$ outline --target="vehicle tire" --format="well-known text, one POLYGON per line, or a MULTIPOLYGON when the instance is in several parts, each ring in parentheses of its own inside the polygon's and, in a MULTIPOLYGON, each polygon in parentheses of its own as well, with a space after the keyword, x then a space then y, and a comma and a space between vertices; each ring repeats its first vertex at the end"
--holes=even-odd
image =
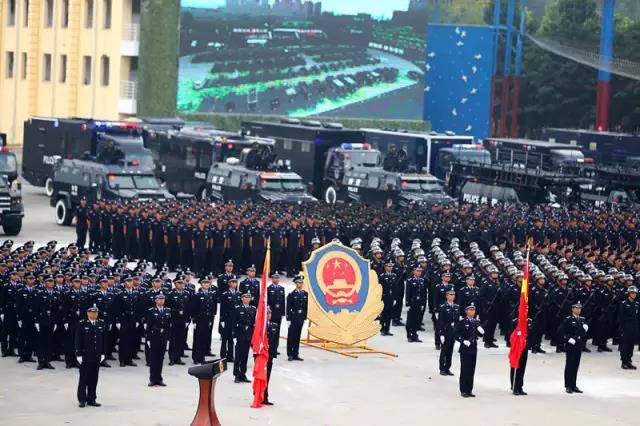
POLYGON ((388 208, 390 208, 394 206, 394 200, 392 198, 388 198, 385 203, 385 206, 388 208))
POLYGON ((325 191, 325 202, 329 204, 334 204, 337 202, 337 198, 338 198, 336 189, 332 186, 328 186, 325 191))
POLYGON ((56 221, 57 225, 68 226, 71 224, 73 217, 68 206, 64 199, 59 199, 55 205, 56 221))
POLYGON ((199 196, 200 200, 207 201, 209 200, 209 195, 206 187, 202 187, 199 193, 199 196))
POLYGON ((15 220, 3 224, 3 228, 4 232, 7 236, 15 236, 19 234, 21 230, 22 224, 22 218, 15 220))
POLYGON ((54 191, 53 179, 50 177, 48 177, 45 181, 44 188, 45 186, 45 192, 48 197, 50 197, 53 195, 54 191))

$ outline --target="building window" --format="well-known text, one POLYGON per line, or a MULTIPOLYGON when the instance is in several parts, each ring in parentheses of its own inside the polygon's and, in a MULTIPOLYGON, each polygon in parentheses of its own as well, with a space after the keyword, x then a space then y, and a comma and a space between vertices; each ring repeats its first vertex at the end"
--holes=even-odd
POLYGON ((13 78, 14 74, 14 52, 10 51, 6 51, 6 78, 13 78))
POLYGON ((45 27, 50 28, 53 26, 54 14, 54 4, 53 0, 45 0, 45 27))
POLYGON ((7 25, 10 26, 15 26, 15 22, 16 0, 8 0, 8 6, 7 25))
POLYGON ((23 26, 26 27, 28 26, 29 16, 29 1, 31 0, 24 0, 24 9, 23 22, 23 26))
POLYGON ((110 60, 108 56, 103 55, 101 58, 101 82, 102 86, 108 86, 109 84, 110 74, 109 76, 110 70, 110 60))
POLYGON ((303 142, 300 145, 300 151, 303 152, 311 152, 311 143, 303 142))
POLYGON ((63 53, 60 57, 60 71, 59 75, 60 79, 60 83, 64 83, 66 82, 67 74, 67 55, 63 53))
POLYGON ((67 28, 69 23, 69 0, 62 0, 61 22, 61 27, 63 28, 67 28))
POLYGON ((89 56, 84 56, 83 59, 83 84, 86 85, 90 85, 91 83, 91 76, 92 58, 89 56))
POLYGON ((51 75, 52 59, 51 54, 44 54, 43 59, 43 81, 51 81, 51 75))
POLYGON ((21 57, 21 68, 22 72, 21 76, 22 80, 26 80, 27 78, 28 55, 26 52, 22 52, 21 57))
POLYGON ((103 0, 104 2, 104 28, 106 29, 110 29, 111 27, 112 13, 112 0, 103 0))
POLYGON ((85 0, 85 28, 92 28, 93 26, 94 5, 93 0, 85 0))

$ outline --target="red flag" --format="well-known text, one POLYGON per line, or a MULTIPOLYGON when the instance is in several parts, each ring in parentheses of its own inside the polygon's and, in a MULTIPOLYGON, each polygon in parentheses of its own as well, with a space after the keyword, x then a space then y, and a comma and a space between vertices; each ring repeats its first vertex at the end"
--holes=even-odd
POLYGON ((521 288, 517 325, 510 337, 510 345, 509 359, 511 368, 518 368, 521 356, 526 347, 526 342, 528 331, 528 294, 529 272, 529 253, 527 250, 527 256, 523 274, 523 278, 521 288))
POLYGON ((268 242, 260 288, 259 302, 258 303, 255 324, 251 342, 253 351, 256 356, 254 360, 253 375, 253 389, 254 399, 251 408, 260 408, 264 400, 264 393, 267 388, 267 366, 269 354, 269 344, 267 334, 267 280, 269 276, 270 268, 270 244, 268 242))

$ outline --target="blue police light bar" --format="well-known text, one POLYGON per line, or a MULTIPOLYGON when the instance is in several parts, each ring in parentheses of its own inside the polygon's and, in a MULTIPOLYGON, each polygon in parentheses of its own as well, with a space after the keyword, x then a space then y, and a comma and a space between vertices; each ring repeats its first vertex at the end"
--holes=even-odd
POLYGON ((341 149, 346 150, 359 150, 357 149, 367 150, 371 148, 371 145, 366 143, 365 144, 359 143, 345 143, 341 144, 341 149))
POLYGON ((454 149, 462 151, 481 150, 485 149, 483 148, 485 147, 481 144, 455 144, 451 147, 454 149))

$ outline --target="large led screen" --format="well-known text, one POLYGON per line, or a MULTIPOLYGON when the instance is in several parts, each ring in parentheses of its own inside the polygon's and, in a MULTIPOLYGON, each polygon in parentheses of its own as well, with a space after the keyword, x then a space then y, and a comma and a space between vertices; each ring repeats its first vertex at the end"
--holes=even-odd
POLYGON ((428 0, 333 0, 313 1, 291 0, 182 0, 180 42, 178 95, 177 106, 182 112, 271 114, 301 117, 314 115, 403 119, 422 119, 425 61, 425 40, 428 0))

